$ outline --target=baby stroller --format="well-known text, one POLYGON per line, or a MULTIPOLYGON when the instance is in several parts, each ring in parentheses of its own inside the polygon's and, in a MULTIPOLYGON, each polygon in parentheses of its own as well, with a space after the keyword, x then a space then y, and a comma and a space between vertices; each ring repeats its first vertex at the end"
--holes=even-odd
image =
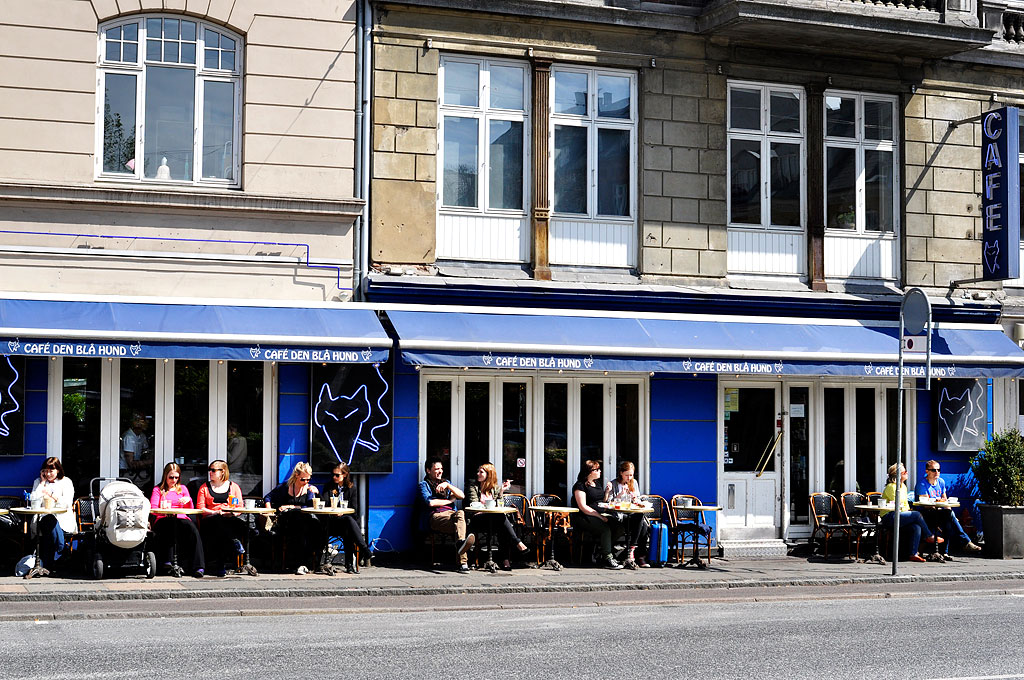
POLYGON ((92 479, 90 485, 90 503, 94 518, 92 538, 85 550, 86 567, 95 579, 102 579, 105 573, 116 572, 125 573, 143 573, 148 579, 156 576, 157 566, 155 553, 147 550, 148 526, 150 503, 141 490, 128 480, 121 478, 100 478, 92 479))

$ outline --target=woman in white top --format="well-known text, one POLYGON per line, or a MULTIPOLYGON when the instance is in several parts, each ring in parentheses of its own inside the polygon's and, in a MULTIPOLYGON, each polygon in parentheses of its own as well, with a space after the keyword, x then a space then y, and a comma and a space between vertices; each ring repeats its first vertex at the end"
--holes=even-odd
POLYGON ((74 489, 72 481, 65 476, 61 462, 55 457, 47 457, 42 464, 39 477, 34 480, 30 501, 40 501, 44 507, 64 508, 65 512, 38 516, 36 530, 40 536, 40 559, 44 567, 52 570, 61 556, 65 546, 65 533, 74 534, 77 529, 75 515, 73 511, 74 489))
MULTIPOLYGON (((624 515, 616 512, 617 519, 622 523, 627 543, 627 555, 625 564, 628 568, 649 567, 644 557, 642 548, 645 544, 649 530, 649 524, 643 514, 632 514, 624 515), (642 547, 639 556, 635 555, 638 546, 642 547)), ((616 479, 607 483, 605 490, 605 503, 623 503, 640 504, 642 500, 638 484, 635 479, 635 468, 633 463, 627 460, 621 462, 618 467, 618 473, 616 479)))

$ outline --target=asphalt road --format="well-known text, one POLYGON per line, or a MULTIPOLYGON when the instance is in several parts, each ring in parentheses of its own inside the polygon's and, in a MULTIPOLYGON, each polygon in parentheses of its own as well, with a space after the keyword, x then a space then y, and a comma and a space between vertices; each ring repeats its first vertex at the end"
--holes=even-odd
POLYGON ((482 680, 556 678, 900 678, 1024 678, 1024 648, 1019 639, 1024 626, 1024 602, 1019 594, 1002 592, 872 599, 836 597, 763 601, 674 602, 573 607, 528 603, 517 609, 509 599, 501 610, 490 606, 456 611, 388 610, 319 615, 256 613, 249 615, 131 619, 0 621, 0 677, 57 680, 65 678, 255 678, 263 680, 347 677, 388 679, 473 677, 482 680))

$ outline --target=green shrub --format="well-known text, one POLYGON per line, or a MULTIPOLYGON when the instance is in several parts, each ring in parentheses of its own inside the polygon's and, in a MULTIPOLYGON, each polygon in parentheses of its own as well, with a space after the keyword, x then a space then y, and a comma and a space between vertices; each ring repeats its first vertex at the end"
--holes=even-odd
POLYGON ((994 435, 986 444, 983 450, 971 460, 971 469, 977 481, 982 501, 993 505, 1024 506, 1024 437, 1018 429, 1010 429, 994 435))

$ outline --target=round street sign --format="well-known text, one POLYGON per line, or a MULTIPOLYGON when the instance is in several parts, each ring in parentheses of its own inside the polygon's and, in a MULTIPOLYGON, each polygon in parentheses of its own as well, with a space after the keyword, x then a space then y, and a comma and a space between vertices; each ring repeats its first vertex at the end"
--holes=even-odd
POLYGON ((918 335, 922 333, 930 317, 930 303, 925 293, 920 288, 914 288, 906 292, 901 307, 903 318, 905 335, 918 335))

